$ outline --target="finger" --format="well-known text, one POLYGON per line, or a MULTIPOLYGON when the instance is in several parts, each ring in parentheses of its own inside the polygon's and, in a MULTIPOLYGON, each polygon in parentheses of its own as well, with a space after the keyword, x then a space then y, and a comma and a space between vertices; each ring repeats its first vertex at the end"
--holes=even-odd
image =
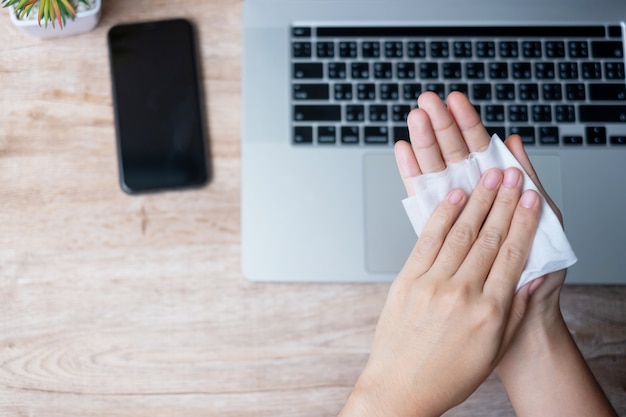
POLYGON ((486 150, 489 145, 490 137, 479 116, 474 107, 466 96, 459 92, 451 92, 447 98, 447 104, 449 112, 456 121, 456 123, 465 141, 467 149, 471 152, 480 152, 486 150))
POLYGON ((450 192, 444 200, 435 210, 427 222, 404 266, 398 276, 398 280, 412 280, 417 278, 430 269, 437 256, 444 242, 447 235, 462 209, 467 199, 465 193, 459 189, 455 189, 450 192))
POLYGON ((453 117, 446 106, 438 95, 432 92, 425 92, 419 96, 418 101, 419 108, 426 112, 431 122, 434 133, 442 155, 443 159, 447 164, 461 161, 467 158, 469 152, 461 133, 453 117))
POLYGON ((418 108, 411 111, 408 116, 407 120, 412 147, 420 170, 424 173, 438 172, 444 170, 446 165, 441 155, 439 146, 431 125, 431 122, 427 114, 422 110, 418 108))
POLYGON ((408 196, 413 196, 415 193, 410 178, 417 176, 422 174, 411 146, 407 141, 401 140, 394 145, 394 152, 397 166, 408 196))
POLYGON ((494 202, 475 242, 472 246, 467 257, 459 269, 457 275, 458 279, 467 281, 481 290, 502 244, 507 237, 512 218, 520 198, 523 182, 522 172, 515 168, 505 169, 502 185, 499 189, 494 202))
POLYGON ((509 304, 527 260, 535 233, 537 228, 541 203, 539 194, 532 190, 527 190, 522 194, 513 216, 507 237, 500 248, 484 286, 483 292, 496 298, 507 305, 509 304))
POLYGON ((433 266, 433 270, 444 276, 452 277, 463 262, 479 233, 481 227, 492 205, 502 180, 502 172, 496 169, 491 169, 484 174, 476 187, 473 191, 465 208, 451 229, 433 266))
POLYGON ((510 135, 504 142, 507 147, 522 166, 528 175, 539 190, 562 224, 563 222, 561 211, 548 194, 541 183, 537 174, 524 148, 521 137, 518 135, 510 135))

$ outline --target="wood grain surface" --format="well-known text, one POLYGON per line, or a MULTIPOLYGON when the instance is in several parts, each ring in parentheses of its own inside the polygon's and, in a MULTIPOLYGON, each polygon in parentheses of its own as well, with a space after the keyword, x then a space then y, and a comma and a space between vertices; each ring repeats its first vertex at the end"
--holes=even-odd
MULTIPOLYGON (((247 282, 240 272, 240 137, 241 1, 227 0, 106 0, 100 25, 89 34, 49 41, 27 37, 10 24, 7 9, 0 9, 0 416, 116 417, 145 416, 335 416, 366 361, 375 324, 388 290, 388 284, 262 284, 247 282), (201 46, 202 69, 213 179, 202 189, 130 197, 119 190, 106 33, 116 23, 184 16, 194 21, 201 46)), ((621 416, 626 416, 626 287, 567 286, 563 295, 563 308, 571 331, 621 416)), ((446 416, 513 416, 513 411, 499 380, 494 375, 465 403, 446 416)))

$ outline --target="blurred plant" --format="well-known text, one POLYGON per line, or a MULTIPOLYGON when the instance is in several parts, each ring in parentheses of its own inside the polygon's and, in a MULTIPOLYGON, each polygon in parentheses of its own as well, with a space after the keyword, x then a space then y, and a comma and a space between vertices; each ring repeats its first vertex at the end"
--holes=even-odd
POLYGON ((76 8, 80 2, 89 6, 88 0, 1 0, 0 3, 5 7, 13 6, 16 15, 18 19, 23 19, 29 16, 34 7, 38 11, 37 20, 40 27, 43 22, 46 28, 50 22, 54 28, 56 19, 61 30, 66 23, 66 18, 74 19, 76 15, 76 8))

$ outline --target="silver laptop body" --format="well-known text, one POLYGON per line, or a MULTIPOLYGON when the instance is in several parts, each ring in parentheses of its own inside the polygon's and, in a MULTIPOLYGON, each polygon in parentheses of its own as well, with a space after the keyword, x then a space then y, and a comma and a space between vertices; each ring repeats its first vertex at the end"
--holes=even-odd
MULTIPOLYGON (((388 281, 394 278, 417 239, 400 204, 406 193, 396 170, 392 148, 408 103, 403 94, 416 93, 403 84, 419 85, 422 91, 431 88, 467 88, 471 100, 480 106, 483 120, 489 111, 490 124, 508 134, 521 126, 531 126, 534 143, 526 146, 544 184, 563 211, 567 235, 580 261, 569 270, 567 283, 626 284, 626 106, 623 73, 626 0, 528 0, 524 1, 466 0, 373 0, 244 0, 244 16, 242 148, 242 270, 247 279, 262 281, 359 282, 388 281), (466 40, 471 55, 479 48, 495 46, 495 55, 484 67, 483 81, 493 84, 492 98, 501 95, 505 102, 472 100, 475 91, 468 77, 467 59, 462 50, 466 40), (501 43, 513 41, 530 64, 530 73, 501 82, 509 85, 517 101, 506 101, 507 87, 496 86, 498 66, 488 63, 499 59, 501 43), (452 80, 423 78, 433 62, 440 73, 445 68, 436 55, 444 44, 458 64, 444 66, 452 80), (605 27, 596 39, 588 39, 575 31, 553 39, 554 27, 605 27), (521 83, 536 83, 535 102, 521 102, 523 113, 517 115, 521 83), (541 65, 548 48, 556 48, 555 75, 541 65), (601 55, 598 64, 584 64, 576 54, 601 55), (431 28, 466 28, 449 37, 431 28), (360 79, 359 66, 352 63, 366 63, 370 79, 360 79), (347 67, 328 67, 341 53, 347 67), (550 95, 555 92, 546 84, 561 84, 561 98, 550 95), (538 45, 544 55, 534 57, 531 45, 538 45), (570 62, 577 63, 577 73, 566 73, 570 62), (358 110, 346 121, 347 105, 358 110), (408 74, 398 67, 398 62, 408 62, 408 74), (575 87, 592 77, 592 87, 575 87), (392 67, 377 64, 388 57, 392 67), (522 36, 505 28, 522 28, 522 36), (354 84, 345 90, 335 84, 354 84), (542 111, 547 109, 550 117, 546 122, 542 111), (569 107, 571 94, 577 107, 569 107), (372 44, 379 50, 370 56, 372 44), (498 27, 491 37, 489 27, 498 27), (622 50, 607 50, 616 45, 622 50)), ((514 71, 512 61, 503 58, 509 71, 514 71)))

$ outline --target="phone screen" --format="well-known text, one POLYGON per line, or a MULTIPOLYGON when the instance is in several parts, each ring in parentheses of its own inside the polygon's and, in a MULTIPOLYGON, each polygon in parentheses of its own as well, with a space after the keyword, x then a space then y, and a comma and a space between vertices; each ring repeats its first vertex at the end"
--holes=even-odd
POLYGON ((188 21, 181 19, 120 25, 110 28, 108 35, 121 188, 128 193, 204 185, 208 177, 200 90, 193 29, 188 21))

